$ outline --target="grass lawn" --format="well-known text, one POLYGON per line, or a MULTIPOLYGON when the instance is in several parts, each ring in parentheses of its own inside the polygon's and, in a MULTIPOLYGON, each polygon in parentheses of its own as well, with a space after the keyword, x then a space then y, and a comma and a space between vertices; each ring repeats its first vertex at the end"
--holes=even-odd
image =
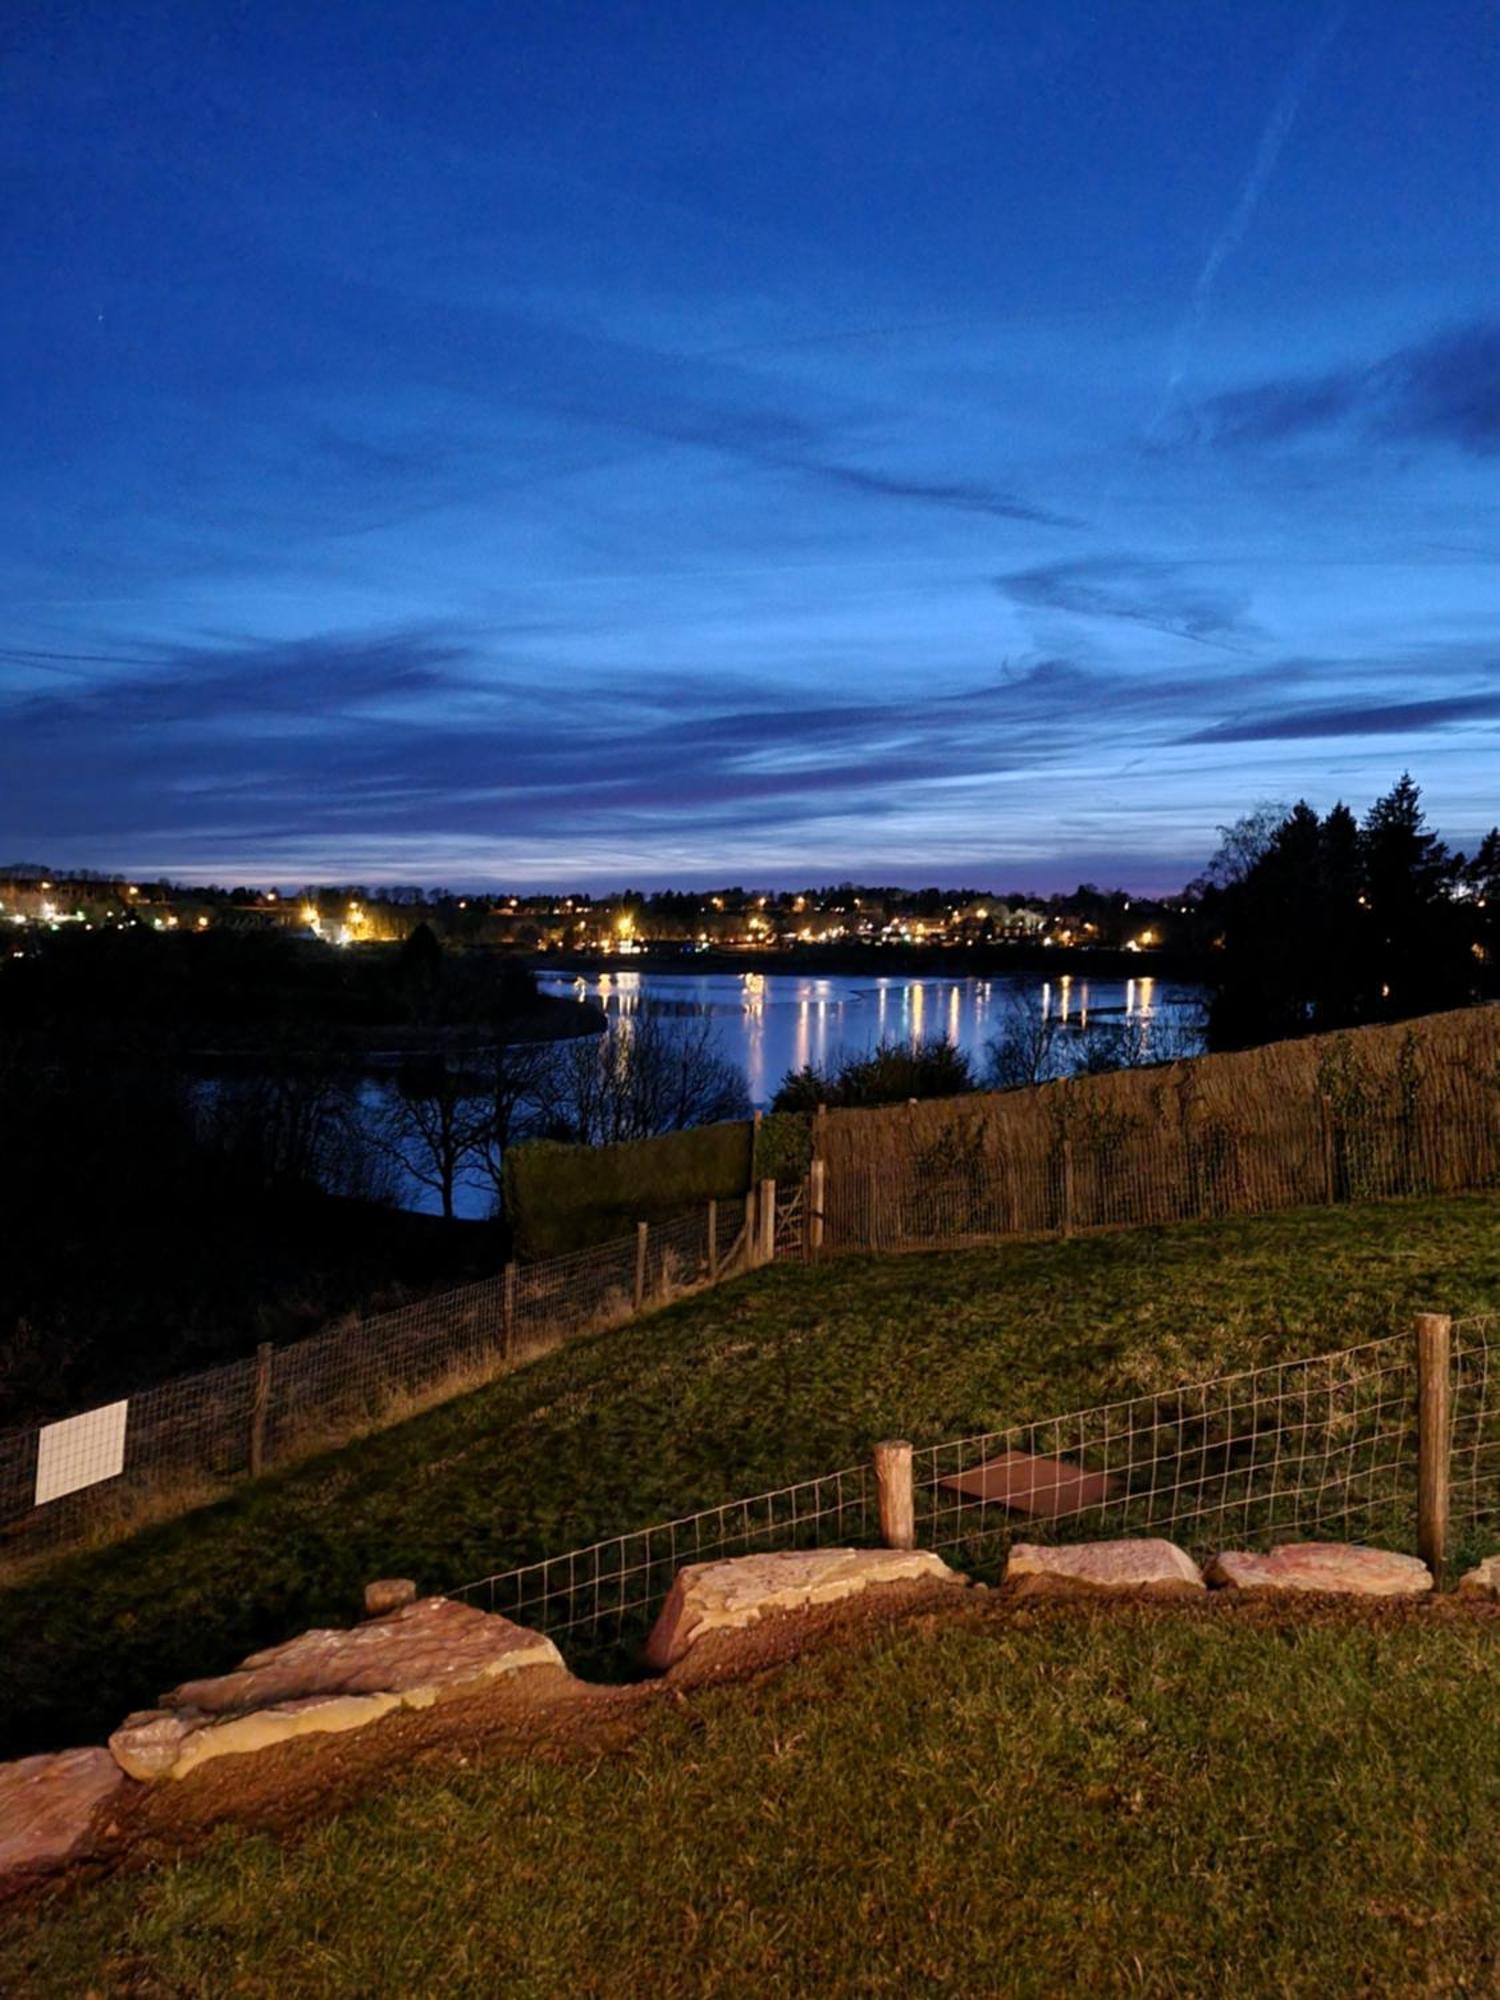
POLYGON ((1500 1622, 1493 1618, 1270 1616, 1047 1607, 974 1611, 811 1656, 758 1683, 696 1691, 684 1705, 655 1705, 628 1746, 611 1754, 436 1764, 408 1771, 358 1806, 285 1842, 224 1828, 197 1858, 18 1912, 0 1952, 0 1989, 16 1994, 673 1996, 1138 1993, 1230 1995, 1493 1991, 1500 1964, 1500 1622))
POLYGON ((109 1548, 60 1561, 41 1578, 0 1592, 0 1757, 95 1740, 178 1679, 225 1669, 248 1650, 318 1622, 348 1622, 368 1577, 402 1573, 440 1590, 524 1560, 860 1460, 882 1435, 933 1441, 1270 1360, 1335 1348, 1392 1330, 1418 1309, 1500 1309, 1500 1197, 1473 1196, 1298 1212, 1057 1241, 1011 1242, 991 1249, 772 1268, 609 1336, 578 1342, 471 1396, 288 1472, 242 1488, 233 1499, 109 1548))

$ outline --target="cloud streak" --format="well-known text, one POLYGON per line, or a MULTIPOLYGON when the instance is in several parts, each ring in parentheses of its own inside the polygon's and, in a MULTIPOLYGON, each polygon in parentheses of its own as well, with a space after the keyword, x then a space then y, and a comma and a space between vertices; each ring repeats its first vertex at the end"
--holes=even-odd
POLYGON ((1208 726, 1179 740, 1188 744, 1243 743, 1368 736, 1404 736, 1469 722, 1500 719, 1500 691, 1395 703, 1368 702, 1313 704, 1288 711, 1266 711, 1208 726))
POLYGON ((1199 440, 1231 447, 1273 445, 1320 437, 1351 437, 1380 443, 1422 441, 1446 445, 1478 458, 1500 454, 1500 321, 1491 320, 1443 330, 1377 359, 1306 377, 1276 377, 1205 400, 1190 413, 1189 432, 1199 440))
POLYGON ((1213 290, 1223 266, 1238 249, 1263 198, 1322 57, 1341 26, 1347 12, 1346 0, 1328 7, 1287 76, 1262 129, 1253 162, 1229 216, 1210 247, 1195 281, 1189 308, 1177 335, 1162 404, 1153 429, 1161 426, 1184 378, 1193 346, 1205 322, 1213 290))
POLYGON ((1244 597, 1185 580, 1179 565, 1126 557, 1097 557, 1045 565, 1006 574, 996 580, 1000 591, 1019 606, 1092 619, 1121 620, 1170 636, 1231 652, 1244 652, 1257 633, 1248 616, 1244 597))

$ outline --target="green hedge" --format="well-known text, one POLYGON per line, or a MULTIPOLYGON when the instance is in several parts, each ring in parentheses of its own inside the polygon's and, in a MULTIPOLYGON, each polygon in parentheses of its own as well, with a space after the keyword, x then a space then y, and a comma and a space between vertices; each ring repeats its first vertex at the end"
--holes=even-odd
POLYGON ((750 1185, 754 1139, 749 1121, 708 1126, 614 1146, 590 1147, 539 1141, 511 1148, 505 1158, 506 1206, 518 1255, 528 1259, 559 1255, 625 1236, 641 1221, 661 1222, 710 1200, 742 1199, 750 1185))
POLYGON ((769 1177, 782 1186, 800 1182, 806 1176, 812 1157, 812 1118, 799 1112, 766 1113, 757 1129, 754 1157, 754 1178, 758 1182, 769 1177))

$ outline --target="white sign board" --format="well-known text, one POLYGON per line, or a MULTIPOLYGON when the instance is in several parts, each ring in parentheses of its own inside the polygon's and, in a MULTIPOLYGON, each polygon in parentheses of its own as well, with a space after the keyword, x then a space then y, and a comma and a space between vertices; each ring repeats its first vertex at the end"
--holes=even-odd
POLYGON ((124 1466, 128 1403, 127 1399, 41 1427, 39 1438, 35 1501, 39 1506, 69 1493, 121 1474, 124 1466))

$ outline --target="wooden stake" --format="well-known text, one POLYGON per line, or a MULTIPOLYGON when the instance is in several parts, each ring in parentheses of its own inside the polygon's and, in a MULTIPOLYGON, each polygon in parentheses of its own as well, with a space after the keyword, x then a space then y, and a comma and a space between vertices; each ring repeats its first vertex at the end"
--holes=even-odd
POLYGON ((814 1158, 810 1165, 808 1180, 808 1242, 811 1253, 816 1256, 821 1253, 824 1244, 826 1181, 826 1163, 820 1158, 814 1158))
POLYGON ((875 1444, 873 1455, 877 1486, 880 1530, 883 1544, 889 1548, 907 1550, 916 1547, 912 1447, 909 1441, 889 1440, 875 1444))
POLYGON ((1337 1199, 1337 1169, 1334 1125, 1330 1106, 1326 1096, 1319 1096, 1320 1132, 1323 1162, 1324 1201, 1331 1206, 1337 1199))
POLYGON ((644 1306, 648 1249, 649 1225, 644 1221, 637 1224, 637 1236, 633 1301, 635 1313, 640 1313, 644 1306))
POLYGON ((717 1227, 717 1200, 710 1199, 707 1206, 707 1275, 710 1283, 716 1282, 718 1274, 717 1227))
POLYGON ((259 1476, 263 1469, 265 1434, 271 1391, 273 1344, 262 1343, 257 1346, 255 1361, 256 1369, 253 1392, 249 1448, 249 1472, 251 1477, 259 1476))
POLYGON ((772 1178, 765 1178, 760 1181, 760 1209, 759 1213, 760 1237, 759 1262, 766 1264, 774 1261, 776 1245, 776 1181, 772 1178))
POLYGON ((1451 1360, 1451 1319, 1445 1314, 1419 1314, 1415 1323, 1418 1382, 1418 1551, 1440 1587, 1447 1553, 1449 1506, 1449 1465, 1451 1434, 1450 1368, 1451 1360))
POLYGON ((502 1356, 507 1359, 514 1355, 516 1329, 517 1267, 513 1260, 504 1266, 502 1293, 502 1356))

